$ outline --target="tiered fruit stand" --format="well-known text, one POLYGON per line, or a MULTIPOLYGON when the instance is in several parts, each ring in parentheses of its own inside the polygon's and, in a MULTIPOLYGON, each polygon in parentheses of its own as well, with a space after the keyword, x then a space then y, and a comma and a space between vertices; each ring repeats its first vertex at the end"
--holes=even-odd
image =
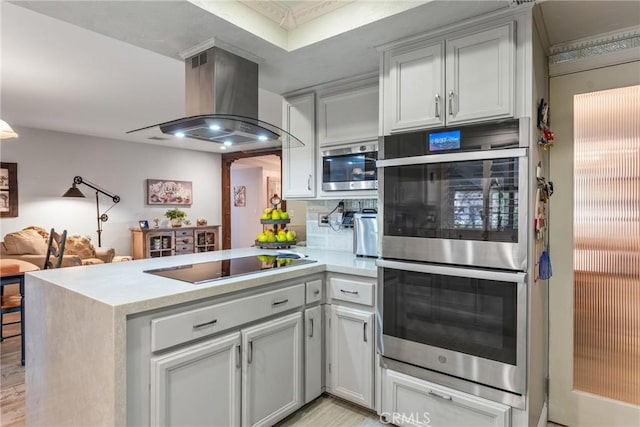
MULTIPOLYGON (((296 244, 296 239, 292 240, 285 241, 267 242, 266 241, 262 242, 256 239, 255 246, 266 249, 280 249, 289 248, 296 244)), ((290 219, 288 218, 286 219, 261 219, 260 221, 262 225, 272 225, 274 235, 278 236, 278 230, 281 226, 283 229, 286 224, 290 223, 290 219)), ((278 204, 280 204, 280 198, 276 195, 273 196, 270 201, 272 205, 274 210, 277 209, 278 204)))
MULTIPOLYGON (((255 243, 257 247, 268 249, 277 249, 290 248, 291 246, 296 244, 296 239, 288 241, 264 242, 257 241, 256 239, 255 243)), ((290 223, 290 219, 270 220, 261 219, 260 222, 264 225, 273 225, 273 233, 277 236, 279 227, 290 223)))

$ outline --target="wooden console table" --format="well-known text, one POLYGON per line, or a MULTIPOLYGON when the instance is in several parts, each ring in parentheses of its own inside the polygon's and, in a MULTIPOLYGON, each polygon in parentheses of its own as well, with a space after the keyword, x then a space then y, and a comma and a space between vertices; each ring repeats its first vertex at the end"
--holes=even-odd
POLYGON ((132 243, 132 254, 134 259, 140 259, 212 251, 220 249, 219 237, 220 225, 210 225, 212 226, 190 227, 156 228, 142 229, 131 229, 132 243))

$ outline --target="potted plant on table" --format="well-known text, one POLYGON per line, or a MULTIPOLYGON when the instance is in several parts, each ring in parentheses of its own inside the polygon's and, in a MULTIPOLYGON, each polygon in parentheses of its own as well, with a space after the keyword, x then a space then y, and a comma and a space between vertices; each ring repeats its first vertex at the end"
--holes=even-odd
POLYGON ((165 218, 166 217, 170 220, 172 227, 181 227, 183 221, 186 217, 186 213, 176 207, 167 211, 165 214, 165 218))

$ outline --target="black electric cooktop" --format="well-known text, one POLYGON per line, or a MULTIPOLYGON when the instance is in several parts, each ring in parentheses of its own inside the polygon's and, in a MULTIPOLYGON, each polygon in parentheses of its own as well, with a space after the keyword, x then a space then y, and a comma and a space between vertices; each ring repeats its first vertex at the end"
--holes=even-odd
POLYGON ((270 270, 279 269, 311 263, 317 261, 307 259, 290 254, 261 254, 261 255, 242 257, 209 262, 198 263, 158 269, 148 270, 143 272, 196 284, 199 284, 211 281, 270 270))

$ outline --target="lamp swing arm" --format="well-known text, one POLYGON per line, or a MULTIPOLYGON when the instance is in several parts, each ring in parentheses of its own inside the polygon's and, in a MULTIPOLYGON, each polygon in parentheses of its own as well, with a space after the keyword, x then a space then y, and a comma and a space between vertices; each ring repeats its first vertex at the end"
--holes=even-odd
POLYGON ((111 198, 114 204, 120 203, 120 196, 112 194, 102 188, 91 182, 84 179, 80 176, 75 176, 73 180, 74 184, 83 184, 93 189, 97 192, 105 195, 111 198))

